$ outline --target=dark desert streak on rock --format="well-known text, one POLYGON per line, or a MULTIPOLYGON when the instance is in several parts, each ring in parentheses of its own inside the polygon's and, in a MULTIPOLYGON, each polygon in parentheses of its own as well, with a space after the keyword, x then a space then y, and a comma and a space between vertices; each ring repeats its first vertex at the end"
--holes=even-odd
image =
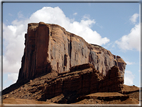
POLYGON ((22 60, 22 65, 19 74, 18 80, 17 82, 33 79, 43 74, 50 73, 48 72, 56 71, 59 73, 70 70, 70 68, 77 65, 81 65, 87 63, 93 64, 94 68, 104 75, 105 76, 110 69, 115 65, 119 67, 121 75, 124 76, 124 72, 126 64, 121 57, 113 55, 110 51, 107 50, 100 46, 92 44, 88 44, 84 39, 72 33, 67 32, 65 29, 58 25, 52 24, 46 24, 42 22, 38 23, 32 23, 28 24, 28 30, 26 35, 25 33, 25 45, 24 54, 22 60))

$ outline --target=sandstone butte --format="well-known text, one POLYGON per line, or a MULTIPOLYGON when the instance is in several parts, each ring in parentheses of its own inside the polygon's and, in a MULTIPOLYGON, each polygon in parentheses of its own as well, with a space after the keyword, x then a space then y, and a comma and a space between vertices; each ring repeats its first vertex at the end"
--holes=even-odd
POLYGON ((113 55, 111 52, 98 45, 92 44, 87 43, 84 39, 74 34, 67 31, 62 27, 58 25, 52 24, 46 24, 42 22, 38 23, 32 23, 28 24, 28 30, 26 35, 25 33, 25 44, 24 55, 22 59, 22 64, 21 68, 19 72, 18 82, 33 79, 43 74, 44 74, 48 73, 52 71, 56 71, 59 73, 70 70, 71 67, 88 63, 93 64, 94 68, 100 72, 104 77, 110 69, 114 66, 118 66, 120 72, 122 77, 124 77, 124 72, 126 64, 120 56, 113 55))
MULTIPOLYGON (((123 93, 138 92, 139 89, 134 87, 134 90, 130 90, 126 91, 127 88, 124 84, 124 76, 125 68, 126 64, 120 56, 113 55, 111 52, 98 45, 94 44, 89 44, 82 38, 74 34, 67 31, 62 27, 58 25, 52 24, 46 24, 42 22, 37 23, 32 23, 28 24, 28 30, 25 36, 25 45, 24 54, 22 58, 22 63, 21 67, 19 71, 19 76, 17 82, 4 90, 3 89, 2 95, 3 93, 3 99, 9 99, 13 98, 17 99, 27 99, 39 101, 46 101, 46 103, 73 103, 79 101, 84 98, 93 98, 91 97, 98 98, 105 99, 109 100, 115 98, 120 104, 120 98, 122 101, 127 100, 131 100, 128 95, 123 95, 123 93), (106 93, 104 97, 96 96, 99 94, 90 94, 97 92, 120 92, 115 95, 106 93)), ((138 104, 138 100, 133 102, 138 104)))

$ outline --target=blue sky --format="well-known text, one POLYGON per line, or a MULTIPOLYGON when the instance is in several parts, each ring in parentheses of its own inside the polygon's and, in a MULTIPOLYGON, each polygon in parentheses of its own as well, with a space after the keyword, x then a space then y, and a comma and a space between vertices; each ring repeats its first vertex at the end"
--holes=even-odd
POLYGON ((127 64, 125 72, 125 84, 129 85, 133 85, 140 86, 140 54, 139 56, 140 50, 140 20, 139 22, 140 16, 139 12, 140 4, 138 3, 3 3, 3 42, 4 42, 3 46, 4 50, 3 57, 3 69, 4 67, 3 76, 3 88, 7 87, 13 83, 17 80, 19 70, 21 66, 21 59, 23 55, 24 45, 24 35, 27 30, 27 23, 33 22, 37 23, 43 21, 46 23, 53 23, 58 24, 65 28, 66 30, 76 34, 83 37, 87 42, 101 45, 112 52, 112 54, 121 56, 127 64))

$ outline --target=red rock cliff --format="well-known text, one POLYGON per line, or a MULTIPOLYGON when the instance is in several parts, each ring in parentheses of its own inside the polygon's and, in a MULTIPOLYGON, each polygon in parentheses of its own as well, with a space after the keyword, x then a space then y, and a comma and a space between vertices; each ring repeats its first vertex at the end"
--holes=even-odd
POLYGON ((107 50, 100 46, 92 44, 88 44, 84 39, 74 34, 67 32, 65 29, 58 25, 52 24, 46 24, 42 22, 38 23, 32 23, 28 24, 28 31, 26 35, 25 33, 25 46, 24 55, 22 59, 22 63, 19 74, 18 81, 24 81, 32 79, 44 74, 48 73, 52 71, 56 71, 59 73, 63 73, 61 72, 67 71, 72 67, 78 65, 89 63, 93 64, 96 70, 97 70, 105 76, 110 69, 115 65, 120 69, 121 76, 124 76, 124 72, 126 64, 121 57, 113 55, 110 51, 107 50))

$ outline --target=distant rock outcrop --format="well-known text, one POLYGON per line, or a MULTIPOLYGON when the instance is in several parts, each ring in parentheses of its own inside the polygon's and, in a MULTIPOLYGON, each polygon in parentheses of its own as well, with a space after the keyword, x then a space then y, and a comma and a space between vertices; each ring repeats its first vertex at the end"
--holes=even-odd
POLYGON ((52 24, 46 24, 42 22, 38 23, 32 23, 28 24, 28 31, 26 35, 25 33, 25 46, 24 55, 22 59, 22 63, 21 68, 19 72, 19 76, 17 82, 29 81, 30 80, 53 71, 57 71, 58 73, 62 73, 66 71, 70 70, 70 68, 77 65, 81 65, 87 63, 93 64, 94 68, 100 72, 103 76, 108 75, 109 70, 114 66, 118 66, 121 77, 124 77, 124 72, 126 64, 121 57, 113 55, 110 51, 107 50, 100 46, 92 44, 88 44, 84 39, 74 34, 68 32, 63 28, 58 25, 52 24))

